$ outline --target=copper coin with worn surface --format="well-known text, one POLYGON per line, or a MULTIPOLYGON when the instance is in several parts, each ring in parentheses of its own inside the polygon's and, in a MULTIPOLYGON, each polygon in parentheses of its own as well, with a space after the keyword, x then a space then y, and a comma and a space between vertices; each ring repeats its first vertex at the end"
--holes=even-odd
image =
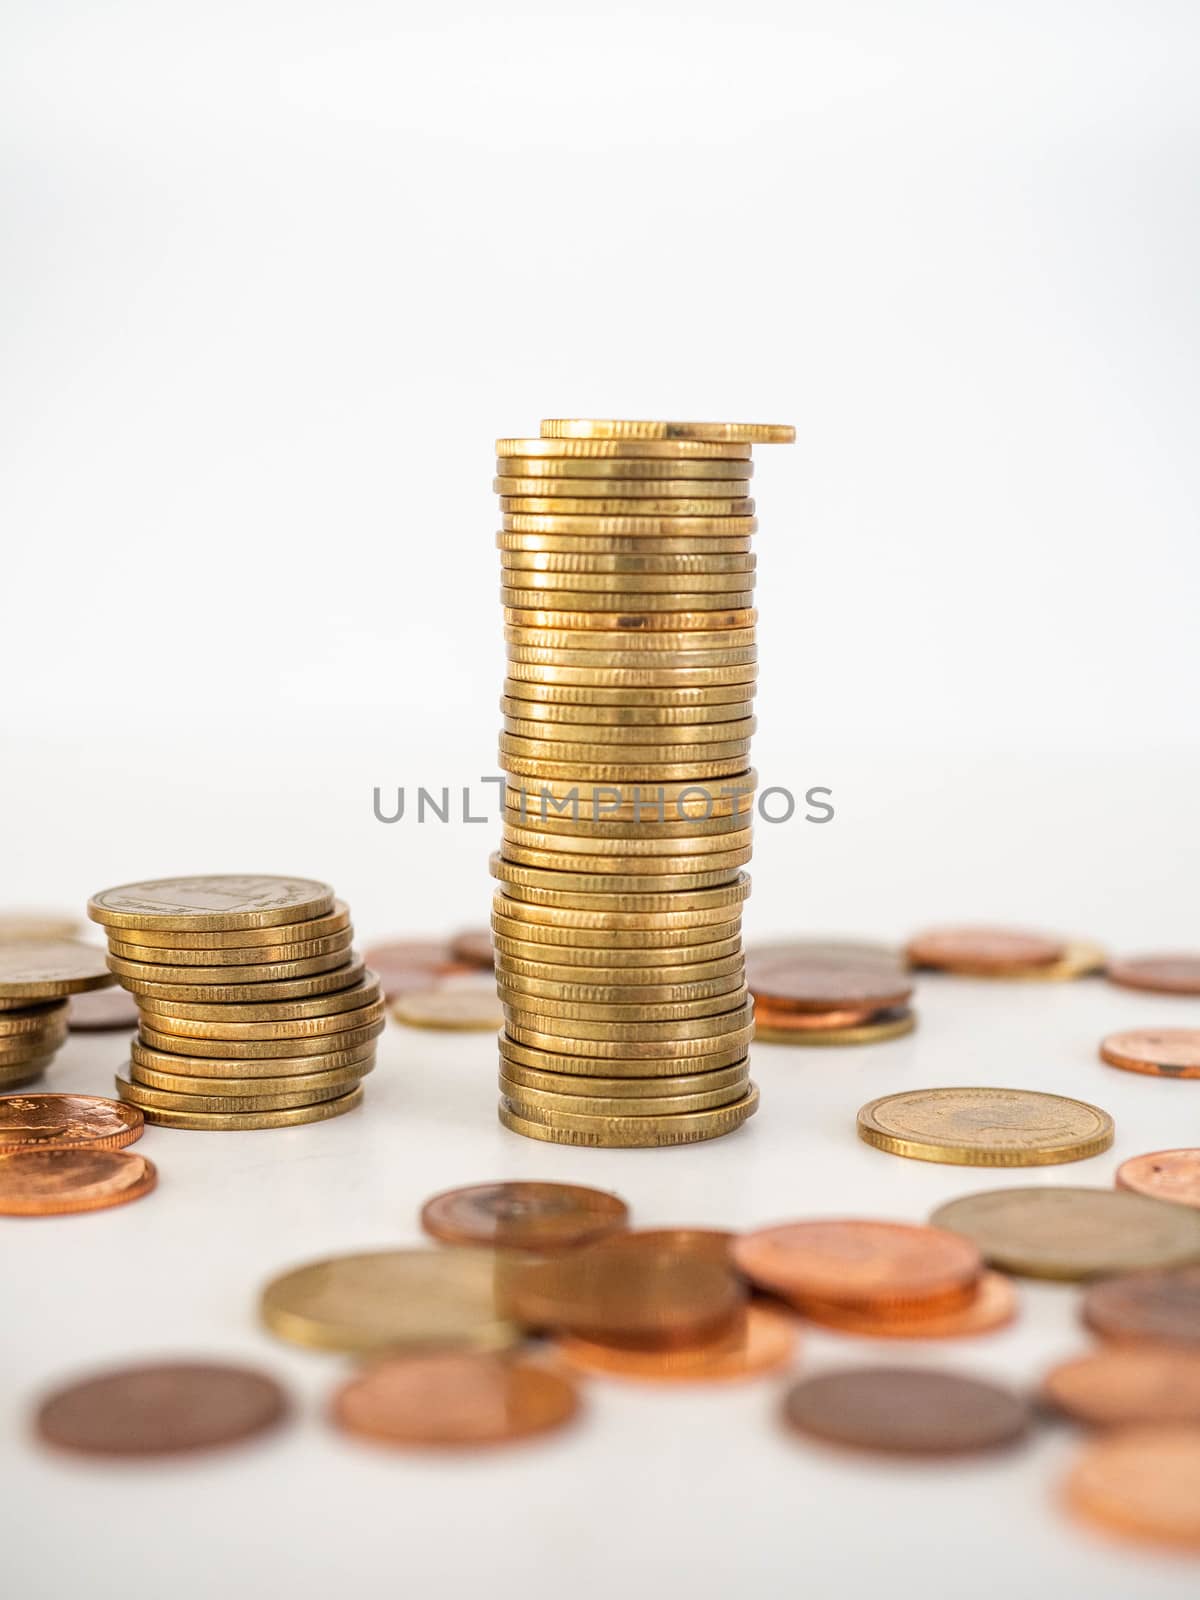
POLYGON ((855 1336, 903 1339, 940 1339, 975 1336, 1007 1326, 1019 1311, 1016 1289, 1008 1278, 996 1272, 984 1272, 972 1298, 962 1306, 933 1311, 905 1310, 870 1311, 807 1300, 803 1308, 804 1315, 811 1321, 855 1336))
POLYGON ((782 1307, 752 1302, 732 1327, 704 1343, 663 1350, 631 1350, 569 1337, 559 1340, 557 1354, 571 1367, 585 1373, 650 1382, 722 1382, 737 1381, 780 1370, 792 1361, 797 1343, 797 1319, 782 1307))
POLYGON ((474 970, 473 966, 452 956, 448 940, 405 939, 391 941, 373 946, 364 953, 365 963, 379 978, 385 997, 390 999, 413 990, 424 990, 434 986, 442 977, 462 974, 474 970))
POLYGON ((95 1149, 119 1149, 139 1139, 144 1131, 144 1119, 138 1107, 100 1096, 49 1093, 7 1096, 0 1101, 0 1151, 18 1148, 95 1149))
POLYGON ((384 1359, 353 1377, 335 1394, 332 1411, 334 1423, 348 1432, 383 1443, 423 1447, 472 1447, 513 1442, 555 1429, 570 1421, 580 1407, 577 1391, 566 1375, 533 1362, 480 1353, 434 1353, 384 1359))
POLYGON ((1200 1078, 1200 1029, 1167 1027, 1152 1029, 1130 1030, 1109 1035, 1101 1042, 1100 1055, 1105 1062, 1122 1069, 1157 1076, 1193 1079, 1200 1078))
POLYGON ((1200 1551, 1200 1428, 1172 1425, 1120 1429, 1094 1440, 1085 1450, 1066 1480, 1065 1493, 1069 1505, 1088 1520, 1120 1534, 1178 1548, 1200 1551))
POLYGON ((865 1011, 869 1013, 905 1005, 913 993, 913 984, 897 966, 805 953, 788 959, 765 960, 761 957, 748 963, 747 982, 756 1000, 763 999, 774 1009, 827 1013, 834 1010, 865 1011))
POLYGON ((487 969, 493 967, 494 955, 491 930, 487 928, 465 930, 455 935, 450 942, 450 951, 454 961, 473 967, 487 969))
POLYGON ((122 988, 113 987, 71 996, 68 1007, 68 1026, 71 1031, 106 1031, 132 1028, 137 1025, 139 1018, 138 1008, 133 997, 122 988))
POLYGON ((610 1192, 568 1184, 520 1180, 474 1185, 442 1192, 426 1202, 421 1212, 422 1227, 435 1238, 447 1243, 487 1245, 509 1249, 553 1250, 591 1243, 628 1226, 629 1207, 610 1192))
POLYGON ((403 994, 392 1004, 392 1015, 396 1021, 410 1027, 447 1031, 494 1031, 503 1025, 504 1015, 500 1001, 493 986, 448 984, 442 988, 421 990, 403 994))
POLYGON ((1167 1270, 1138 1272, 1111 1278, 1094 1286, 1083 1299, 1082 1319, 1097 1334, 1112 1341, 1139 1341, 1188 1346, 1200 1350, 1200 1265, 1167 1270))
POLYGON ((1130 1158, 1118 1168, 1115 1179, 1117 1187, 1173 1203, 1200 1208, 1200 1148, 1185 1148, 1153 1152, 1130 1158))
POLYGON ((711 1261, 725 1267, 734 1267, 732 1249, 736 1235, 726 1230, 702 1227, 664 1227, 664 1228, 632 1230, 623 1236, 628 1248, 659 1255, 690 1256, 711 1261))
POLYGON ((829 1442, 866 1450, 915 1455, 950 1455, 991 1449, 1015 1443, 1029 1427, 1029 1407, 1020 1397, 1003 1387, 955 1373, 935 1370, 882 1367, 850 1369, 825 1373, 796 1384, 784 1398, 784 1419, 791 1428, 829 1442))
POLYGON ((87 1149, 20 1150, 0 1152, 0 1216, 46 1216, 106 1209, 140 1198, 154 1189, 157 1178, 156 1167, 142 1155, 127 1151, 87 1149))
POLYGON ((1110 982, 1126 988, 1161 993, 1191 996, 1200 996, 1200 953, 1172 953, 1150 955, 1109 962, 1106 974, 1110 982))
POLYGON ((948 1202, 932 1213, 931 1222, 974 1241, 989 1263, 1000 1270, 1033 1277, 1076 1281, 1134 1271, 1140 1268, 1181 1266, 1200 1259, 1200 1213, 1124 1191, 1072 1187, 1028 1186, 983 1191, 948 1202))
POLYGON ((694 1253, 680 1253, 669 1247, 648 1248, 633 1235, 618 1235, 553 1259, 516 1264, 506 1276, 506 1312, 528 1328, 566 1333, 598 1343, 652 1350, 710 1340, 735 1324, 747 1300, 747 1291, 730 1266, 694 1253))
POLYGON ((1134 1424, 1187 1423, 1200 1426, 1200 1349, 1193 1351, 1153 1345, 1113 1346, 1060 1364, 1044 1378, 1041 1393, 1045 1404, 1087 1425, 1108 1427, 1134 1424))
POLYGON ((819 1011, 801 1011, 778 1005, 756 994, 754 1005, 756 1026, 780 1032, 797 1032, 833 1030, 855 1027, 868 1022, 878 1014, 873 1006, 856 1008, 848 1007, 819 1011))
POLYGON ((772 1226, 742 1236, 734 1242, 734 1264, 759 1287, 782 1296, 803 1309, 809 1301, 870 1311, 921 1307, 947 1309, 967 1304, 975 1293, 983 1269, 979 1251, 962 1238, 936 1228, 872 1220, 816 1219, 772 1226))
POLYGON ((907 953, 911 965, 983 974, 1051 964, 1064 954, 1063 940, 1033 932, 985 926, 932 928, 915 936, 908 942, 907 953))
POLYGON ((90 1456, 151 1456, 192 1452, 236 1443, 279 1424, 288 1411, 284 1390, 271 1378, 253 1370, 219 1363, 166 1363, 133 1366, 99 1374, 54 1392, 43 1401, 35 1416, 35 1431, 45 1443, 90 1456))

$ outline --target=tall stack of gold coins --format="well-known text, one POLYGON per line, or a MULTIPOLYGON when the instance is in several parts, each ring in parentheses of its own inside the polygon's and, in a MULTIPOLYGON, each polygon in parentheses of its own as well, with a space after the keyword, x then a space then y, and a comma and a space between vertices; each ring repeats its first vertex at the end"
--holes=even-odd
POLYGON ((130 884, 100 892, 88 904, 89 915, 107 930, 109 968, 136 1000, 141 1020, 126 1078, 117 1078, 119 1096, 141 1108, 147 1122, 191 1129, 232 1129, 286 1126, 334 1118, 360 1104, 362 1078, 373 1069, 377 1037, 385 1023, 379 983, 351 947, 353 935, 348 908, 319 881, 265 876, 201 876, 130 884))
POLYGON ((747 879, 756 778, 749 759, 756 668, 751 444, 793 440, 784 425, 578 420, 544 421, 539 438, 499 440, 496 487, 501 505, 502 598, 508 657, 499 763, 507 775, 502 846, 491 867, 500 884, 493 912, 497 981, 506 1021, 500 1037, 500 1119, 516 1132, 551 1142, 588 1146, 669 1145, 708 1139, 739 1127, 758 1105, 747 1062, 754 1015, 745 985, 740 919, 747 879))

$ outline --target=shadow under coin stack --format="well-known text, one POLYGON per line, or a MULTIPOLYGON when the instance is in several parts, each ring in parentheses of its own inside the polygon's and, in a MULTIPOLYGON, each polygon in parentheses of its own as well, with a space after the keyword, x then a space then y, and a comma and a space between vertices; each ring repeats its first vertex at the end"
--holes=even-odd
POLYGON ((25 941, 0 942, 0 1093, 24 1087, 40 1077, 67 1036, 68 996, 110 986, 113 982, 100 949, 67 939, 33 939, 25 941))
POLYGON ((500 1037, 500 1119, 512 1130, 546 1141, 585 1146, 661 1146, 700 1141, 737 1129, 758 1106, 747 1068, 753 1016, 744 981, 740 926, 756 779, 749 758, 756 667, 751 444, 793 441, 790 426, 560 419, 543 423, 540 438, 499 440, 502 588, 508 658, 499 764, 508 776, 493 918, 497 981, 506 1021, 500 1037))
POLYGON ((131 1048, 128 1080, 116 1079, 121 1098, 140 1107, 149 1123, 193 1129, 234 1129, 288 1126, 333 1118, 357 1107, 362 1097, 361 1079, 373 1069, 377 1037, 385 1025, 378 981, 353 950, 349 909, 320 881, 262 876, 204 876, 139 883, 103 891, 89 902, 89 915, 107 929, 110 969, 138 1002, 141 1029, 131 1048))

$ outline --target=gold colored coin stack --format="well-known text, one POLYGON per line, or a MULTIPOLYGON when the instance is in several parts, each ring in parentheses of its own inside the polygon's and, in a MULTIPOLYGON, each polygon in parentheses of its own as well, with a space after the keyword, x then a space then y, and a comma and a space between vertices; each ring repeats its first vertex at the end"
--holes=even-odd
POLYGON ((39 1078, 67 1037, 69 996, 110 987, 113 979, 106 969, 102 950, 67 938, 41 938, 33 924, 34 937, 0 941, 0 1093, 25 1087, 39 1078))
POLYGON ((107 929, 110 969, 137 1001, 141 1029, 131 1048, 128 1079, 116 1079, 121 1098, 142 1108, 146 1122, 192 1129, 229 1129, 286 1126, 329 1119, 357 1107, 362 1097, 361 1079, 373 1069, 377 1037, 384 1027, 384 1006, 377 979, 353 950, 349 911, 328 886, 312 880, 242 876, 207 876, 125 885, 94 896, 88 914, 107 929))
POLYGON ((503 603, 508 662, 499 760, 508 777, 493 919, 498 988, 506 1020, 500 1039, 500 1119, 533 1139, 588 1146, 668 1145, 709 1139, 737 1128, 756 1110, 757 1092, 747 1076, 753 1010, 745 987, 740 925, 756 778, 748 762, 756 670, 751 443, 792 441, 793 428, 768 425, 575 420, 543 422, 539 438, 498 441, 503 603))

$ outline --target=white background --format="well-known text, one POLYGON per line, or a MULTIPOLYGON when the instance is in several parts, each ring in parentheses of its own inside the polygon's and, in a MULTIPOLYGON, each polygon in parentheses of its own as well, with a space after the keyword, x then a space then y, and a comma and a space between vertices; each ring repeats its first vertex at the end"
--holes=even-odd
MULTIPOLYGON (((372 786, 463 784, 494 770, 501 657, 491 442, 553 415, 709 416, 794 421, 798 446, 758 452, 761 682, 756 760, 765 783, 834 789, 835 822, 759 828, 749 932, 848 930, 894 938, 931 919, 997 918, 1092 935, 1124 948, 1195 942, 1197 478, 1198 16, 1183 0, 628 5, 434 8, 392 3, 7 3, 0 38, 3 627, 3 901, 77 907, 98 887, 136 877, 211 870, 298 872, 333 880, 367 936, 485 921, 494 827, 382 826, 371 818, 372 786)), ((742 1491, 751 1435, 707 1489, 709 1518, 695 1559, 675 1538, 619 1580, 636 1594, 649 1572, 753 1574, 764 1537, 787 1545, 787 1593, 806 1571, 800 1501, 766 1530, 742 1491)), ((506 1537, 483 1540, 497 1580, 538 1563, 548 1592, 565 1583, 572 1542, 538 1517, 500 1465, 463 1469, 505 1512, 506 1537)), ((1036 1033, 1010 1067, 1001 1010, 985 1056, 943 1055, 926 1028, 908 1081, 1015 1081, 1017 1067, 1059 1087, 1057 1035, 1036 1033)), ((473 1104, 480 1162, 415 1167, 429 1183, 572 1165, 494 1133, 487 1090, 473 1104)), ((719 1155, 672 1155, 671 1215, 724 1214, 707 1174, 741 1172, 758 1131, 719 1155)), ((936 1567, 949 1513, 924 1494, 904 1502, 920 1534, 923 1592, 962 1593, 963 1572, 936 1567)), ((847 1168, 830 1190, 761 1188, 742 1221, 798 1208, 868 1209, 847 1168)), ((285 1138, 260 1159, 297 1148, 318 1196, 346 1181, 329 1154, 355 1135, 328 1129, 285 1138)), ((862 1528, 820 1587, 850 1594, 880 1501, 843 1479, 862 1528)), ((403 1168, 420 1078, 369 1122, 403 1168)), ((344 1513, 334 1466, 314 1491, 333 1552, 344 1513)), ((587 1454, 563 1450, 553 1482, 592 1494, 587 1454)), ((45 1312, 81 1336, 99 1312, 71 1299, 45 1312)), ((134 1505, 118 1494, 107 1561, 115 1559, 118 1520, 147 1539, 134 1505)), ((411 1205, 358 1231, 409 1236, 411 1205)), ((185 1138, 188 1161, 221 1170, 220 1147, 185 1138)), ((276 1547, 266 1554, 300 1595, 305 1575, 276 1547)), ((807 1161, 803 1098, 790 1131, 797 1167, 807 1161)), ((1094 1002, 1038 993, 1035 1015, 1094 1002)), ((216 1466, 193 1501, 198 1546, 216 1466)), ((616 1538, 620 1509, 602 1497, 597 1516, 616 1538)), ((57 1538, 60 1484, 38 1541, 57 1538)), ((344 1226, 313 1243, 359 1243, 344 1226)), ((893 1191, 875 1204, 919 1215, 893 1191)), ((261 1158, 234 1140, 236 1168, 261 1158)))

